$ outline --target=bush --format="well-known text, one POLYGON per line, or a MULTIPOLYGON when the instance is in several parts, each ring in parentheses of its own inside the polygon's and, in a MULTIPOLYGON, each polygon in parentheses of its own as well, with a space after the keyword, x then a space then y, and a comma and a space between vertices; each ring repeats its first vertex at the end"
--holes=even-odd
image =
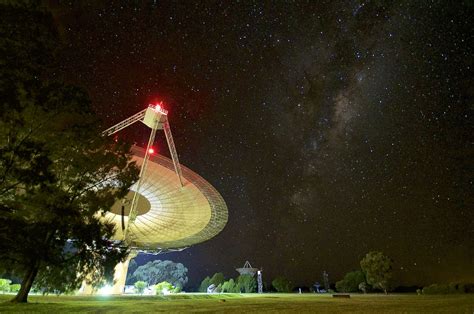
POLYGON ((136 281, 134 285, 135 289, 138 294, 143 294, 144 291, 147 286, 147 283, 143 281, 136 281))
POLYGON ((11 280, 7 279, 0 278, 0 290, 2 293, 9 292, 10 290, 10 288, 11 280))
POLYGON ((461 293, 465 293, 466 289, 465 285, 463 284, 452 283, 448 284, 433 284, 429 286, 423 288, 422 293, 425 294, 448 294, 461 293))
POLYGON ((155 290, 157 295, 164 295, 164 294, 173 292, 175 288, 171 283, 164 281, 162 282, 161 282, 156 285, 155 286, 155 290))
POLYGON ((427 286, 422 289, 422 293, 425 294, 447 294, 449 290, 449 286, 445 284, 433 284, 428 286, 427 286))
POLYGON ((211 285, 210 278, 208 275, 206 278, 204 278, 200 285, 199 290, 199 292, 207 292, 207 288, 211 285))
POLYGON ((224 273, 215 273, 210 279, 210 284, 215 284, 213 285, 219 286, 219 285, 224 283, 225 282, 225 278, 223 274, 224 273))
POLYGON ((21 286, 20 284, 11 284, 10 287, 10 292, 16 293, 20 290, 21 286))
POLYGON ((228 293, 239 293, 240 291, 238 286, 234 280, 235 279, 230 279, 229 281, 225 281, 222 286, 221 292, 228 293))
POLYGON ((249 275, 240 275, 237 280, 237 284, 238 286, 239 292, 248 293, 254 293, 256 289, 257 285, 256 279, 253 276, 249 275))
POLYGON ((340 292, 347 292, 346 289, 346 284, 344 280, 339 280, 341 281, 337 281, 335 285, 337 291, 340 292))
POLYGON ((350 272, 345 275, 343 280, 339 281, 336 283, 336 287, 337 291, 342 292, 358 292, 359 288, 359 285, 364 282, 365 284, 365 277, 363 272, 359 270, 360 271, 354 271, 350 272))
POLYGON ((278 293, 279 292, 291 292, 292 288, 291 284, 289 280, 283 277, 277 277, 272 281, 272 285, 278 293))

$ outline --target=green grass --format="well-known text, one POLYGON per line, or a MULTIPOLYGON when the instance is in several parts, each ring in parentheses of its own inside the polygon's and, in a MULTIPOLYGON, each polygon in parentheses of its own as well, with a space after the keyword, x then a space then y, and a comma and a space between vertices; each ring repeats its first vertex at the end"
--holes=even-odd
POLYGON ((111 297, 99 296, 30 296, 28 304, 16 304, 4 303, 13 297, 9 295, 0 295, 0 312, 23 313, 60 313, 83 312, 106 313, 134 312, 139 313, 162 312, 170 313, 195 312, 217 312, 234 313, 265 312, 284 313, 288 312, 299 313, 353 312, 366 313, 432 313, 436 312, 453 313, 474 313, 474 294, 417 296, 413 294, 371 295, 363 295, 355 294, 349 299, 334 298, 330 295, 302 294, 221 294, 211 295, 190 293, 163 297, 155 296, 115 296, 111 297))

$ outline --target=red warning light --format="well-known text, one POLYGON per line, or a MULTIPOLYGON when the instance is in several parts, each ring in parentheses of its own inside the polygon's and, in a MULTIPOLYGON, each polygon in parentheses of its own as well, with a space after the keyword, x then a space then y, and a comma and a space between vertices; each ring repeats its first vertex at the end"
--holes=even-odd
POLYGON ((154 148, 149 148, 148 151, 149 154, 154 154, 155 152, 154 148))
POLYGON ((149 103, 149 105, 148 106, 154 110, 156 112, 166 115, 168 114, 168 111, 163 108, 163 101, 159 101, 161 102, 149 103))

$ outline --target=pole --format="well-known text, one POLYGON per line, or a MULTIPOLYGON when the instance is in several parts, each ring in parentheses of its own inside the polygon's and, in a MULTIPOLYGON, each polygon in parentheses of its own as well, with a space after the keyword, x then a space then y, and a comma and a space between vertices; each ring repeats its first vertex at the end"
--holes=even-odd
POLYGON ((139 175, 139 178, 137 183, 137 187, 133 197, 128 220, 127 227, 124 234, 124 240, 129 242, 129 232, 131 224, 133 224, 135 220, 137 215, 136 208, 138 204, 138 197, 141 186, 146 168, 150 155, 150 149, 153 145, 158 126, 159 120, 154 120, 154 126, 151 131, 144 158, 139 175))

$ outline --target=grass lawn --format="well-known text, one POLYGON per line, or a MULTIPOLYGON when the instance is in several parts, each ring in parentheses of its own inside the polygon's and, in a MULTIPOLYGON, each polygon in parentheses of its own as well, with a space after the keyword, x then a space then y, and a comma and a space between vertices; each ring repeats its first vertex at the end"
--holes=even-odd
POLYGON ((155 296, 115 296, 111 297, 99 296, 30 296, 28 304, 13 305, 4 302, 12 298, 12 295, 0 295, 0 312, 22 313, 26 312, 35 313, 41 312, 58 313, 85 312, 108 312, 112 313, 129 312, 143 313, 156 312, 222 312, 229 313, 272 312, 283 313, 287 312, 302 313, 340 312, 381 313, 418 313, 422 312, 429 313, 437 312, 452 313, 474 313, 474 294, 420 296, 412 294, 372 295, 353 294, 350 299, 334 298, 330 295, 302 294, 220 294, 212 295, 188 293, 163 297, 155 296))

